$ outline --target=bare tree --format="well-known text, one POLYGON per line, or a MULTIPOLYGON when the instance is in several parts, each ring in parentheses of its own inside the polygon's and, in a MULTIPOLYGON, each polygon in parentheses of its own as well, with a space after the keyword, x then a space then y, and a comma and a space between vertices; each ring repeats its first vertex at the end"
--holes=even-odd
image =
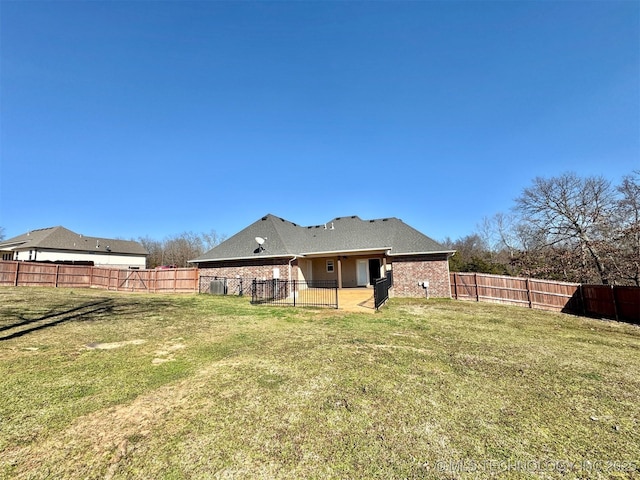
POLYGON ((224 235, 219 235, 212 229, 209 233, 198 234, 191 232, 184 232, 180 234, 168 236, 161 241, 155 240, 148 237, 138 239, 148 252, 147 263, 148 268, 154 268, 162 266, 188 267, 192 266, 189 261, 199 256, 223 241, 227 237, 224 235))
POLYGON ((0 240, 4 240, 5 236, 5 231, 4 227, 1 227, 0 225, 0 240))
POLYGON ((147 257, 147 268, 155 268, 164 264, 163 261, 164 248, 162 243, 160 241, 154 240, 148 237, 145 237, 138 240, 148 252, 147 257))
POLYGON ((166 238, 164 242, 164 260, 165 264, 173 265, 179 267, 185 267, 192 266, 187 262, 204 252, 202 240, 199 235, 189 232, 184 232, 182 234, 166 238))
POLYGON ((213 248, 224 241, 228 237, 224 234, 220 235, 215 230, 211 230, 210 232, 202 234, 202 239, 204 250, 205 252, 213 248))
POLYGON ((516 209, 521 215, 522 223, 520 228, 525 231, 529 241, 533 240, 533 246, 540 250, 550 247, 578 252, 582 266, 581 270, 586 271, 590 265, 594 266, 600 281, 604 284, 610 283, 610 275, 607 269, 602 245, 610 242, 612 213, 616 205, 614 191, 610 183, 602 177, 579 178, 575 173, 567 173, 560 176, 547 179, 537 177, 531 187, 525 189, 520 197, 516 199, 516 209))
POLYGON ((616 229, 615 248, 611 249, 609 258, 617 275, 622 282, 630 282, 640 287, 640 169, 629 175, 624 177, 621 183, 616 189, 620 195, 616 203, 615 225, 616 229))

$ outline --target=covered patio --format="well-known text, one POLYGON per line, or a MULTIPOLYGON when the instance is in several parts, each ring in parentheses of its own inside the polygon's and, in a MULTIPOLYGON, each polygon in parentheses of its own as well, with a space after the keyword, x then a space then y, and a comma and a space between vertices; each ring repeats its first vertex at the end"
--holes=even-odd
POLYGON ((391 263, 386 261, 388 248, 378 249, 367 250, 311 253, 301 254, 296 260, 298 276, 298 280, 310 282, 316 281, 335 280, 339 289, 348 288, 360 288, 373 285, 376 279, 384 277, 387 270, 391 270, 391 263))

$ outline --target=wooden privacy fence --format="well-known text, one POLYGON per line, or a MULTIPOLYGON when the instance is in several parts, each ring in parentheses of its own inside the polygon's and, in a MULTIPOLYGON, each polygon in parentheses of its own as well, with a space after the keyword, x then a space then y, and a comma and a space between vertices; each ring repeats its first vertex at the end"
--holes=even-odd
POLYGON ((475 273, 451 272, 450 276, 452 297, 456 299, 480 301, 518 305, 536 309, 549 310, 588 316, 608 318, 636 323, 640 323, 640 287, 633 287, 602 285, 584 285, 573 283, 475 273))
POLYGON ((38 286, 84 288, 99 288, 117 291, 159 293, 191 293, 198 292, 198 268, 189 268, 141 270, 127 270, 90 266, 65 265, 45 263, 6 261, 0 261, 0 286, 38 286))

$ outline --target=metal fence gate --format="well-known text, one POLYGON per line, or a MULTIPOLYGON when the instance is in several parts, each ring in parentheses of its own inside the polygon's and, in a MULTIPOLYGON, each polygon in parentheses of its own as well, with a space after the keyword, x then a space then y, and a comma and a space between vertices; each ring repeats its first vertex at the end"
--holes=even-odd
POLYGON ((392 284, 392 278, 390 275, 388 276, 376 279, 374 283, 374 297, 375 309, 377 310, 388 300, 389 296, 389 290, 392 284))

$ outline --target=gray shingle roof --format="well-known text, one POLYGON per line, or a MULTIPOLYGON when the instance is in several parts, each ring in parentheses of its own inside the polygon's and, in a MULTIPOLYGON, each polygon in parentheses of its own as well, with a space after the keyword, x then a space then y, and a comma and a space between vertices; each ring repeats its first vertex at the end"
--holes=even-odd
POLYGON ((312 226, 301 226, 281 218, 268 214, 196 259, 190 261, 194 263, 238 259, 281 257, 328 254, 333 252, 390 251, 390 255, 448 253, 452 252, 425 235, 396 218, 390 218, 370 220, 363 220, 356 216, 335 218, 325 224, 312 226), (262 249, 258 248, 256 237, 266 238, 262 249))
POLYGON ((0 242, 0 250, 22 250, 31 248, 36 249, 45 249, 79 251, 89 251, 119 254, 148 255, 147 251, 140 243, 133 241, 83 236, 60 226, 45 228, 31 231, 21 235, 0 242))

